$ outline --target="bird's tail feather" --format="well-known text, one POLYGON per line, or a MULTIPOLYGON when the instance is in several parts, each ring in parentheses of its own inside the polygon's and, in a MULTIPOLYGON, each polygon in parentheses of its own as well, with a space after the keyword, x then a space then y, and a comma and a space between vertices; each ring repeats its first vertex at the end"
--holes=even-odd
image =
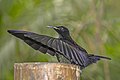
POLYGON ((92 63, 95 63, 102 58, 102 59, 106 59, 111 60, 111 58, 103 56, 93 55, 92 56, 90 53, 89 58, 92 63))

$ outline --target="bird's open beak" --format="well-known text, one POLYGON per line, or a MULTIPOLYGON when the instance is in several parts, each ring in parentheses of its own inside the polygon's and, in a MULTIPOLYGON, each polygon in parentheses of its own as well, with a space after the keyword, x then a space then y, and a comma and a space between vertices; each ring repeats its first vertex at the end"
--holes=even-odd
POLYGON ((53 26, 48 26, 46 27, 50 28, 59 29, 57 27, 53 26))

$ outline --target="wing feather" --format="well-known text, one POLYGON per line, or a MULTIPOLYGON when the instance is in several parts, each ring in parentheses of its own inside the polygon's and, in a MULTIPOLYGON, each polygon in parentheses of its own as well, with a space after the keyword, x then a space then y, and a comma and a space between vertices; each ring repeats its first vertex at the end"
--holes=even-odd
POLYGON ((24 35, 25 36, 25 40, 24 41, 30 46, 36 50, 38 50, 43 53, 48 53, 53 56, 55 55, 55 51, 49 47, 45 45, 49 43, 47 42, 51 39, 53 39, 43 35, 40 36, 34 33, 29 33, 28 35, 28 33, 24 35), (40 41, 41 42, 37 42, 39 41, 40 41), (44 43, 39 43, 42 42, 44 43), (31 37, 33 38, 30 38, 31 37), (38 41, 36 41, 36 40, 37 40, 38 41))
POLYGON ((75 63, 81 65, 82 66, 86 66, 84 65, 86 57, 85 55, 81 53, 82 52, 78 50, 72 46, 67 43, 66 43, 63 41, 59 39, 50 37, 48 36, 43 35, 39 35, 34 33, 35 34, 29 34, 25 35, 26 37, 31 39, 35 41, 48 47, 51 48, 57 52, 58 52, 70 60, 74 61, 75 63))
POLYGON ((36 50, 38 50, 40 46, 41 45, 39 45, 35 43, 31 40, 25 40, 26 43, 36 50))

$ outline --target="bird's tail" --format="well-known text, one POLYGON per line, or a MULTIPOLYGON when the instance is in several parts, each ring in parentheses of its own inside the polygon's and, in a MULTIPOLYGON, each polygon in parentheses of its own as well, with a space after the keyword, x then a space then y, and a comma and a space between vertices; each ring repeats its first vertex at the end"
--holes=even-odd
POLYGON ((89 58, 91 62, 91 63, 95 63, 101 59, 101 58, 111 60, 111 58, 103 56, 100 56, 91 54, 90 53, 89 58))

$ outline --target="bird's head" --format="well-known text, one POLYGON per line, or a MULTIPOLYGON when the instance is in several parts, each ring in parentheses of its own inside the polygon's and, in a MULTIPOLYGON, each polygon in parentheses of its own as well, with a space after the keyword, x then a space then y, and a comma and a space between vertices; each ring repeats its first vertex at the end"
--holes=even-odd
POLYGON ((61 37, 69 37, 70 35, 69 31, 66 27, 62 26, 48 26, 49 28, 53 28, 60 36, 61 37))

